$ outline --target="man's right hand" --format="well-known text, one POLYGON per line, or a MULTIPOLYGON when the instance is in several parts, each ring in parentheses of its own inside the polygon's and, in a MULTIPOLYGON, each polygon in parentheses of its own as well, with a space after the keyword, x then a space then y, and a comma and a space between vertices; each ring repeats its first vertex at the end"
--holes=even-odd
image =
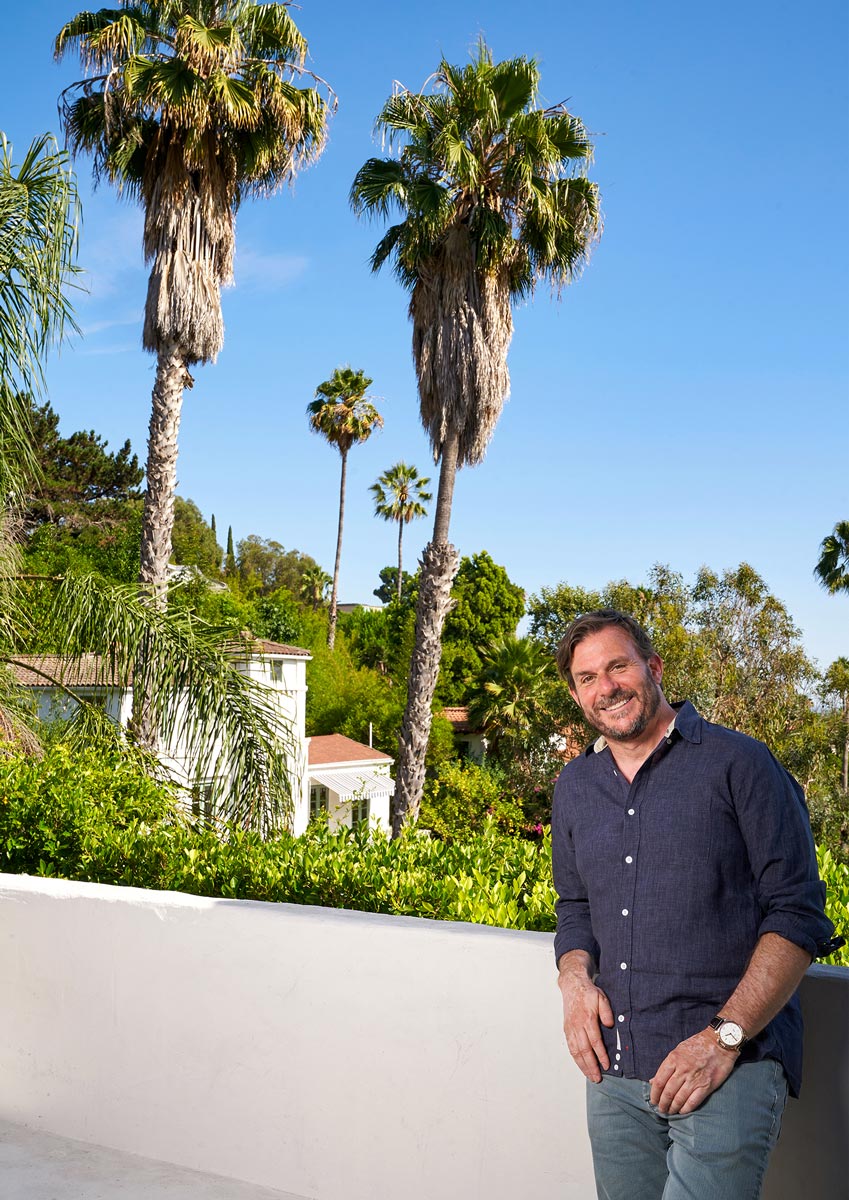
POLYGON ((600 1023, 608 1027, 614 1026, 614 1017, 610 1003, 605 993, 592 982, 594 964, 590 954, 577 949, 560 957, 558 982, 563 1000, 564 1022, 563 1026, 569 1051, 580 1070, 591 1082, 601 1082, 602 1068, 609 1069, 609 1059, 602 1037, 600 1023))

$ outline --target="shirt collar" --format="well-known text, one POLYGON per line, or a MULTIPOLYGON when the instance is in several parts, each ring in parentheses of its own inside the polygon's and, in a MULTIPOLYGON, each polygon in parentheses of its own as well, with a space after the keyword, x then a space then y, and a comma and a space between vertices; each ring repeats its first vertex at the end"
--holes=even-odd
MULTIPOLYGON (((673 703, 671 707, 675 710, 675 715, 663 734, 664 739, 670 737, 673 729, 677 730, 682 738, 693 743, 701 743, 701 717, 689 701, 673 703)), ((608 740, 601 734, 587 749, 587 752, 601 753, 608 745, 608 740)))

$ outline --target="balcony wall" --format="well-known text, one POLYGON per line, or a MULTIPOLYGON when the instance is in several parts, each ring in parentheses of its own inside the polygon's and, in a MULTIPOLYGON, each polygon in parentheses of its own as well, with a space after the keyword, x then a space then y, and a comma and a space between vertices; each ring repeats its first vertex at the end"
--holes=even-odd
MULTIPOLYGON (((315 908, 194 897, 0 874, 0 1119, 323 1200, 518 1200, 586 1200, 594 1193, 583 1113, 583 1082, 563 1047, 549 936, 315 908)), ((814 967, 802 987, 809 1037, 804 1097, 788 1109, 783 1137, 768 1179, 767 1200, 838 1200, 847 1195, 844 1154, 849 1103, 849 971, 814 967)))

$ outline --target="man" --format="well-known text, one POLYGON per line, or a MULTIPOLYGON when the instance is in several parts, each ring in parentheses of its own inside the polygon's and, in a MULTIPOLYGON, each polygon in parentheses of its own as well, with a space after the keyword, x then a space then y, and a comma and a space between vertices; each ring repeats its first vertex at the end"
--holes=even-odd
POLYGON ((568 1048, 587 1080, 587 1112, 599 1198, 611 1200, 757 1200, 788 1092, 798 1094, 801 1071, 801 1018, 796 989, 813 958, 835 948, 834 929, 823 913, 824 888, 818 879, 813 843, 802 791, 761 742, 703 720, 689 702, 670 706, 661 689, 663 665, 644 630, 626 614, 604 609, 573 621, 558 649, 557 665, 585 716, 602 736, 563 769, 555 789, 552 821, 554 881, 558 895, 555 946, 568 1048))

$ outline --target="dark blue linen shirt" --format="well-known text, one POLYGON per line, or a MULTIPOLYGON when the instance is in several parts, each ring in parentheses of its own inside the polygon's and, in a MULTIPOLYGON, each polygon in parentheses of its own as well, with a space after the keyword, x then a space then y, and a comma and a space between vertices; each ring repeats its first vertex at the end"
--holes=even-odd
MULTIPOLYGON (((577 948, 588 952, 598 964, 597 984, 609 997, 615 1017, 613 1029, 602 1028, 612 1075, 649 1080, 676 1044, 706 1028, 741 980, 759 936, 774 931, 816 957, 818 946, 835 932, 823 909, 826 888, 819 880, 812 836, 802 790, 761 742, 706 721, 687 702, 678 707, 674 728, 638 771, 630 785, 618 771, 610 749, 591 746, 562 770, 555 788, 552 819, 554 884, 558 894, 555 957, 577 948)), ((772 1058, 782 1062, 793 1096, 801 1083, 802 1023, 796 995, 742 1051, 741 1062, 772 1058)))

